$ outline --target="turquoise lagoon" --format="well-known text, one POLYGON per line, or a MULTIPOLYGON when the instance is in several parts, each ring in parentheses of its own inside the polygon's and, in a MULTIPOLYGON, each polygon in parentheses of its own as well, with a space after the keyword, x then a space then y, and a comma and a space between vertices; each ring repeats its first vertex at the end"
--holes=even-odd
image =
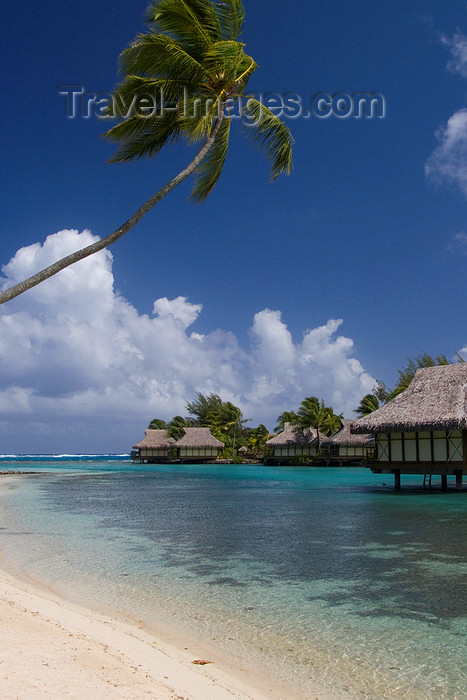
POLYGON ((292 688, 289 698, 313 698, 313 678, 336 698, 422 698, 454 700, 466 697, 466 576, 465 541, 467 517, 466 492, 421 489, 421 477, 405 477, 402 491, 396 494, 389 477, 373 475, 366 469, 291 468, 244 465, 132 465, 126 457, 32 457, 0 460, 0 469, 45 472, 37 475, 6 478, 0 494, 0 546, 6 561, 60 594, 104 610, 112 610, 152 627, 176 628, 216 646, 248 668, 257 668, 292 688))

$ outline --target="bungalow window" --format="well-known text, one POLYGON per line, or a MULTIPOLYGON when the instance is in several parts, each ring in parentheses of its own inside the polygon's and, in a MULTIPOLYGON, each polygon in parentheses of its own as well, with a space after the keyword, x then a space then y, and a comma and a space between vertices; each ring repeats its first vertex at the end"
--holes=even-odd
POLYGON ((419 457, 419 461, 432 461, 431 448, 431 441, 429 432, 418 432, 419 457))
POLYGON ((403 460, 402 445, 402 441, 401 432, 391 433, 391 461, 395 461, 398 462, 403 460))
POLYGON ((408 432, 404 434, 404 443, 405 461, 410 462, 416 462, 417 460, 416 432, 408 432))
POLYGON ((444 462, 448 459, 447 455, 447 451, 446 434, 444 431, 433 431, 433 457, 434 461, 439 462, 444 462))

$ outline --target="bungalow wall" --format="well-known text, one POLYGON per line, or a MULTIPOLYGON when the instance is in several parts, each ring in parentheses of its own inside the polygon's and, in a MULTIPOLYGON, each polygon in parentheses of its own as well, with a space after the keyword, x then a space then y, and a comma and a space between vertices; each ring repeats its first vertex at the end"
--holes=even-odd
POLYGON ((210 447, 182 447, 178 448, 178 457, 181 459, 216 459, 218 455, 219 448, 214 446, 210 447))
POLYGON ((166 460, 170 459, 171 455, 167 447, 140 447, 136 454, 139 455, 135 458, 143 461, 147 460, 151 462, 156 462, 160 460, 166 460))
POLYGON ((374 448, 371 448, 360 445, 330 445, 330 456, 334 458, 354 458, 363 459, 374 455, 374 448))
POLYGON ((317 450, 315 445, 307 446, 292 446, 273 446, 268 449, 271 450, 270 457, 279 458, 279 459, 286 458, 290 458, 304 455, 309 456, 313 456, 317 454, 317 450))
POLYGON ((139 458, 143 460, 144 459, 154 459, 163 458, 167 459, 169 456, 169 450, 166 448, 139 448, 139 458))
POLYGON ((374 471, 385 471, 385 465, 389 471, 396 468, 409 473, 429 472, 438 473, 448 473, 460 468, 467 472, 467 432, 459 430, 449 431, 431 431, 383 433, 376 436, 376 460, 370 465, 374 471))

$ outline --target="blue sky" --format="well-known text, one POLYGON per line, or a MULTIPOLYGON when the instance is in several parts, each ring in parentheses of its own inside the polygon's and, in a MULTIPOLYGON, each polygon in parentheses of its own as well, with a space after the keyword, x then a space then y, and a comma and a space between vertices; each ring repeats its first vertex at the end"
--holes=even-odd
MULTIPOLYGON (((305 396, 318 394, 347 414, 377 377, 392 386, 407 358, 425 352, 452 357, 467 346, 465 303, 467 250, 466 200, 467 120, 467 14, 465 0, 395 2, 295 1, 285 16, 283 3, 249 1, 243 40, 260 67, 248 86, 257 93, 298 93, 306 105, 316 93, 377 92, 385 96, 385 119, 288 119, 294 140, 294 175, 269 182, 268 162, 240 132, 234 136, 224 172, 214 192, 202 206, 189 203, 190 182, 182 184, 111 250, 112 255, 82 265, 79 280, 68 277, 2 307, 0 355, 4 368, 0 389, 0 451, 128 450, 154 415, 170 419, 196 391, 216 391, 241 405, 248 416, 273 428, 277 410, 294 409, 305 396), (127 359, 102 361, 99 380, 90 369, 96 354, 112 356, 111 338, 121 331, 130 341, 137 368, 127 359), (106 329, 106 303, 121 309, 106 329), (307 330, 322 341, 306 349, 307 330), (173 357, 187 341, 186 353, 175 364, 173 357), (158 329, 150 320, 171 323, 171 329, 158 329), (204 352, 193 351, 194 342, 204 343, 204 352), (150 361, 151 347, 158 348, 159 357, 150 361), (94 323, 85 315, 95 306, 94 323), (77 349, 70 323, 80 339, 77 349)), ((99 137, 107 125, 97 119, 67 119, 59 85, 81 84, 88 92, 107 92, 115 85, 117 56, 142 28, 146 2, 84 1, 72 7, 54 0, 39 5, 27 0, 5 12, 3 51, 1 264, 6 265, 22 247, 32 246, 9 270, 10 280, 44 260, 48 264, 60 243, 38 249, 48 236, 64 230, 89 231, 101 238, 127 219, 133 210, 189 161, 192 151, 182 144, 145 163, 107 164, 114 148, 99 137)), ((78 247, 78 234, 68 234, 68 245, 78 247)))

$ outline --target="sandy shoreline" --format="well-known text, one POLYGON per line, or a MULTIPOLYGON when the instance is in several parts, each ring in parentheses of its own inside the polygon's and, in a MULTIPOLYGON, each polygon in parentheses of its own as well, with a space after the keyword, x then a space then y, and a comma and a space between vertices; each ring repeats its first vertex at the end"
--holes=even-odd
MULTIPOLYGON (((137 621, 116 617, 110 612, 103 613, 68 600, 16 568, 13 562, 6 560, 0 551, 0 687, 2 700, 34 700, 44 698, 106 698, 132 700, 147 698, 162 700, 287 700, 292 697, 297 700, 305 697, 298 691, 278 684, 276 680, 267 678, 257 670, 245 668, 233 659, 222 655, 215 647, 171 630, 150 631, 137 621), (197 660, 213 662, 200 665, 192 663, 197 660)), ((329 692, 316 690, 312 700, 331 700, 329 692)), ((7 486, 10 476, 17 478, 16 474, 6 472, 2 486, 7 486)))
POLYGON ((219 668, 218 664, 194 665, 192 661, 200 659, 195 650, 183 650, 171 647, 144 630, 60 599, 56 596, 39 590, 1 570, 0 575, 0 685, 3 699, 24 698, 145 698, 207 700, 258 699, 279 697, 273 687, 262 689, 250 686, 219 668))

